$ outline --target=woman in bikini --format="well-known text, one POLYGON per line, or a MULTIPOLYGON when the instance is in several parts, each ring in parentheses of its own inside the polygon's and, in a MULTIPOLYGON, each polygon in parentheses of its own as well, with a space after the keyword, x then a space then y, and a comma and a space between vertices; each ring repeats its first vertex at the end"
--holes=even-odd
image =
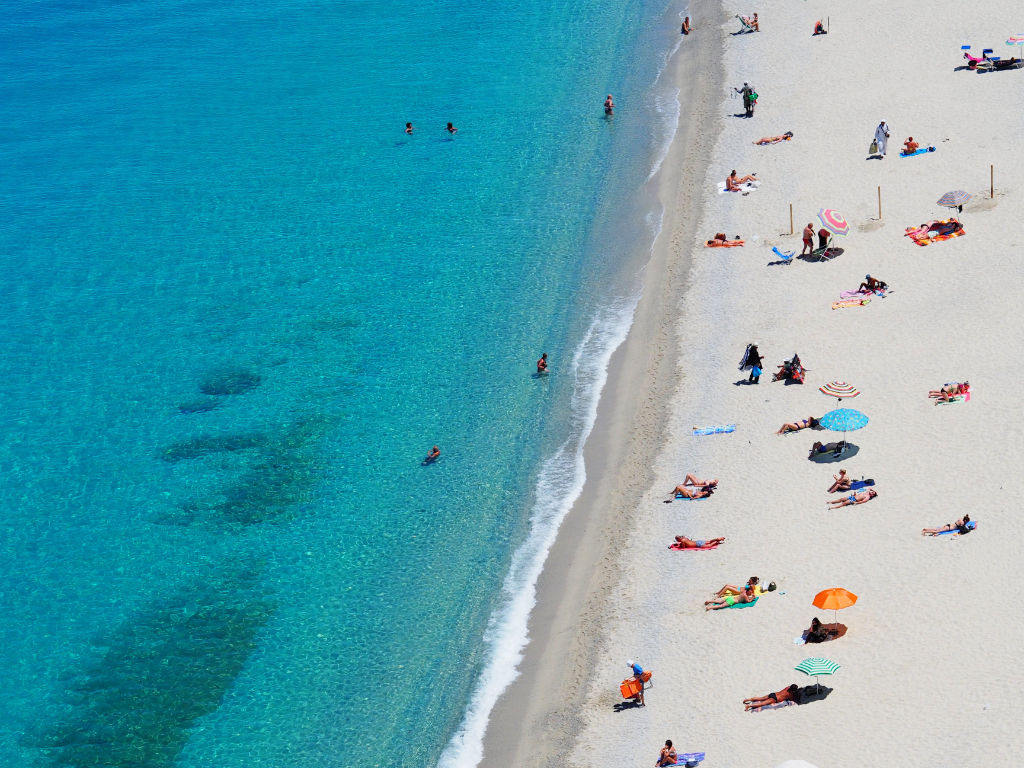
POLYGON ((834 482, 826 492, 831 493, 850 490, 851 482, 845 469, 840 468, 838 475, 834 475, 834 482))
POLYGON ((866 490, 851 494, 851 495, 827 502, 827 504, 830 508, 834 508, 865 503, 879 495, 874 489, 868 489, 866 490))
POLYGON ((757 598, 752 587, 748 583, 738 595, 725 595, 714 600, 705 601, 705 611, 716 610, 732 607, 737 604, 753 603, 757 598))
POLYGON ((674 536, 676 548, 680 549, 697 548, 697 549, 719 545, 725 541, 725 537, 718 537, 708 540, 693 540, 687 537, 680 535, 674 536))
POLYGON ((713 493, 717 486, 719 480, 715 479, 708 482, 698 479, 693 475, 688 473, 682 484, 675 487, 671 493, 671 498, 684 497, 682 498, 696 499, 709 497, 713 493))
POLYGON ((968 526, 970 519, 969 515, 965 515, 953 523, 949 523, 941 527, 935 528, 922 528, 921 535, 934 536, 950 531, 956 530, 961 534, 967 534, 972 528, 968 526))
POLYGON ((812 417, 808 417, 797 422, 785 423, 780 427, 776 434, 798 431, 808 427, 813 428, 817 427, 819 423, 817 418, 812 417))
POLYGON ((788 141, 792 138, 793 134, 792 132, 787 132, 781 135, 769 137, 763 137, 751 143, 758 145, 767 145, 784 141, 788 141))
POLYGON ((744 700, 745 707, 745 711, 756 711, 764 707, 787 701, 795 701, 799 687, 795 684, 791 684, 790 686, 777 692, 770 693, 765 696, 758 696, 749 698, 744 700))
POLYGON ((970 386, 968 381, 960 383, 954 382, 948 382, 939 389, 929 391, 928 396, 931 398, 937 398, 941 401, 947 401, 953 398, 968 393, 970 386))

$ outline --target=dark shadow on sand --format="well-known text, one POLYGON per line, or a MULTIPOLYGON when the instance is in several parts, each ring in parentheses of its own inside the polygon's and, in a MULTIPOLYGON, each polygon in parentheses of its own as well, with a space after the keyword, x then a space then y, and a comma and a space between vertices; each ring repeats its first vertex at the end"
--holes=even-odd
POLYGON ((815 686, 813 684, 799 689, 797 693, 796 700, 800 705, 821 701, 827 698, 834 690, 825 686, 815 686))
POLYGON ((837 454, 834 449, 837 443, 829 443, 826 447, 832 447, 832 449, 822 453, 816 453, 808 457, 810 461, 821 464, 826 463, 832 463, 844 461, 856 455, 859 451, 859 446, 853 444, 847 443, 845 449, 837 454))
POLYGON ((632 699, 630 700, 626 700, 616 703, 613 707, 613 711, 620 712, 640 708, 641 706, 638 701, 632 699))

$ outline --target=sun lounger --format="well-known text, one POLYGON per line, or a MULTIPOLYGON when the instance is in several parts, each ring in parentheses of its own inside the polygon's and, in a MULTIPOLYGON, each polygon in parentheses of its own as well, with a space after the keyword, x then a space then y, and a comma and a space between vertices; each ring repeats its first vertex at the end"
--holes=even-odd
POLYGON ((825 247, 812 250, 811 257, 820 262, 821 261, 829 260, 836 255, 836 251, 833 247, 833 236, 830 234, 826 242, 825 247))
POLYGON ((740 20, 741 24, 741 28, 740 33, 745 33, 749 32, 751 33, 756 31, 753 26, 750 20, 746 16, 736 15, 736 18, 740 20))
POLYGON ((795 251, 785 252, 780 251, 777 247, 773 246, 772 251, 779 257, 779 261, 783 263, 792 263, 795 255, 795 251))

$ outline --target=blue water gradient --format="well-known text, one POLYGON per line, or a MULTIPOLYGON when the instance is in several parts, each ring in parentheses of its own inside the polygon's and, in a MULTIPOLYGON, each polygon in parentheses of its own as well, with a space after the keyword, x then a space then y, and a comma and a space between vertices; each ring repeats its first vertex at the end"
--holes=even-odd
POLYGON ((393 3, 269 1, 251 5, 175 0, 40 3, 0 0, 0 168, 0 333, 0 478, 5 504, 0 541, 0 683, 6 695, 0 727, 0 763, 9 766, 416 766, 435 761, 458 726, 491 651, 482 640, 514 552, 529 534, 538 474, 579 423, 578 354, 601 311, 632 291, 623 260, 655 227, 635 199, 664 135, 651 127, 665 95, 651 92, 664 52, 675 43, 675 8, 652 2, 393 3), (553 359, 550 377, 531 376, 541 350, 553 359), (621 106, 612 122, 599 109, 609 90, 621 106), (419 465, 433 443, 443 447, 440 462, 419 465))

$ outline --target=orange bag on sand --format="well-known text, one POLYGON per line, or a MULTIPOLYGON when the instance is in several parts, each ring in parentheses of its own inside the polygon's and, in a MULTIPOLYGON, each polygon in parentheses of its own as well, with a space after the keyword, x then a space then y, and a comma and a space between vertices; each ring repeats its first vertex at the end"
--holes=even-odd
POLYGON ((630 678, 623 681, 620 686, 621 693, 624 699, 630 699, 639 695, 642 689, 640 683, 634 678, 630 678))

